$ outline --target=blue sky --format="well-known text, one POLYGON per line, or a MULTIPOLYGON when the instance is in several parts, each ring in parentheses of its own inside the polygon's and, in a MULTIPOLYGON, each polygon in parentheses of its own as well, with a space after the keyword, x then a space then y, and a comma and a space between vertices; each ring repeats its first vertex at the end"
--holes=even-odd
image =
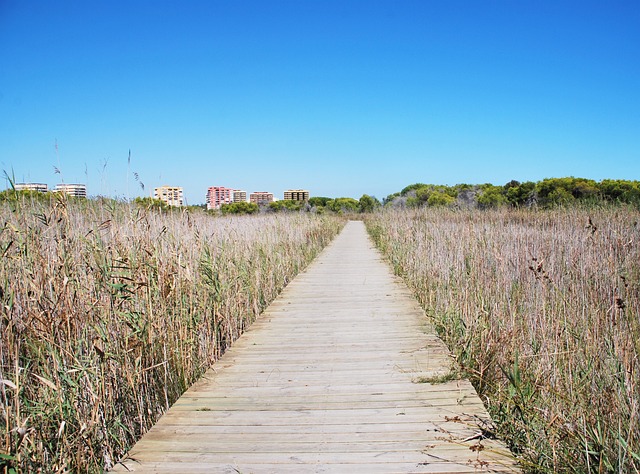
POLYGON ((36 1, 0 0, 0 166, 19 181, 87 183, 89 194, 128 197, 149 194, 155 185, 183 186, 189 204, 203 203, 207 186, 220 185, 251 191, 271 191, 279 198, 287 188, 308 188, 312 195, 360 197, 364 192, 382 198, 414 182, 443 184, 521 181, 573 175, 590 178, 640 179, 640 3, 636 1, 462 1, 452 0, 390 1, 306 0, 284 1, 36 1))

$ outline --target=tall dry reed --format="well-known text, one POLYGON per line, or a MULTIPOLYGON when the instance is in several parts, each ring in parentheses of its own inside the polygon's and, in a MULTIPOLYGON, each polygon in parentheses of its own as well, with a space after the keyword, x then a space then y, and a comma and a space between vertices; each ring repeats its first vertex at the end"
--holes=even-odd
POLYGON ((640 461, 640 214, 632 208, 613 207, 601 209, 570 209, 539 212, 526 210, 473 212, 438 209, 386 212, 367 218, 368 229, 398 273, 406 279, 484 399, 501 433, 528 470, 538 472, 639 472, 640 461))
POLYGON ((3 204, 0 212, 0 423, 3 429, 0 447, 0 472, 99 472, 112 466, 192 382, 231 344, 293 277, 332 239, 343 223, 335 218, 297 214, 228 218, 215 218, 204 213, 171 212, 163 214, 111 201, 70 202, 58 196, 49 203, 20 200, 3 204))

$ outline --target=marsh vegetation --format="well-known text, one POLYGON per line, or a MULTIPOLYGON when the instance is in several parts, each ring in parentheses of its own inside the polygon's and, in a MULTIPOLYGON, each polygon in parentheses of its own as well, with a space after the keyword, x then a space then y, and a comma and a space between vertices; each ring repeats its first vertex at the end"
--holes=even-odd
POLYGON ((170 212, 107 200, 70 200, 61 195, 37 196, 18 194, 2 203, 0 237, 0 423, 2 430, 0 453, 0 472, 98 472, 113 465, 154 422, 230 345, 295 275, 311 261, 342 227, 343 221, 335 217, 299 213, 216 218, 202 212, 170 212))
POLYGON ((640 215, 634 207, 606 206, 595 208, 559 208, 544 211, 504 209, 476 211, 429 208, 401 211, 389 211, 368 216, 366 220, 370 234, 399 274, 407 281, 456 357, 462 371, 470 377, 497 424, 500 433, 520 459, 524 467, 533 472, 638 472, 640 465, 640 215))

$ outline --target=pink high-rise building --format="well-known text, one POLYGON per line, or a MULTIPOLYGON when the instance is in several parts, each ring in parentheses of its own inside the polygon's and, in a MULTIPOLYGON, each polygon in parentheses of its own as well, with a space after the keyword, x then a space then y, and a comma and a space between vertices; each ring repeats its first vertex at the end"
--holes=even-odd
POLYGON ((207 209, 219 209, 222 204, 230 204, 234 202, 234 189, 221 186, 214 186, 208 188, 206 200, 207 209))

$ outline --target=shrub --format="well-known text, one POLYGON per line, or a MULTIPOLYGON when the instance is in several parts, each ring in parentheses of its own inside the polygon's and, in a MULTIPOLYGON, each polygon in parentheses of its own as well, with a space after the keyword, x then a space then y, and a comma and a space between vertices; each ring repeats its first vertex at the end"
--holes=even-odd
POLYGON ((223 215, 232 214, 254 214, 259 211, 259 207, 256 203, 242 202, 236 202, 228 204, 223 204, 220 210, 223 215))

